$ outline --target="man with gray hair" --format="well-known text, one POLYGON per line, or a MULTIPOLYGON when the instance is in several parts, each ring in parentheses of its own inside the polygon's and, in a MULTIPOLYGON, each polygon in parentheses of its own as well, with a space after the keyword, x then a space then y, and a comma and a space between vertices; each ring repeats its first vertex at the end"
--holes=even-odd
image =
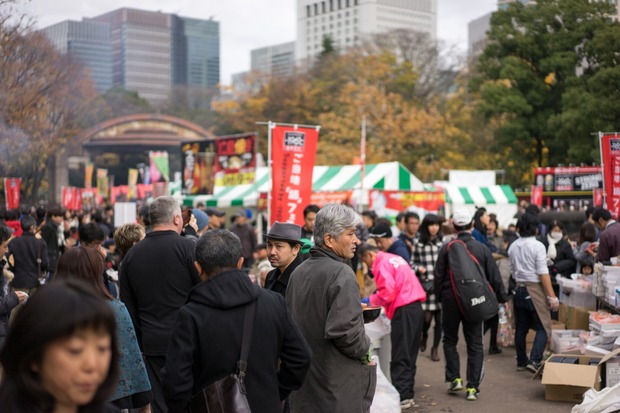
POLYGON ((369 412, 376 386, 376 364, 369 359, 370 339, 365 333, 359 289, 355 274, 348 263, 354 255, 359 241, 355 232, 362 223, 361 217, 348 206, 337 204, 327 204, 316 215, 314 234, 315 246, 310 249, 310 257, 294 270, 290 278, 286 294, 287 304, 314 354, 308 375, 302 387, 290 395, 290 412, 319 413, 358 413, 369 412))
POLYGON ((215 229, 207 232, 196 242, 196 266, 203 281, 191 291, 186 304, 181 308, 175 323, 163 373, 166 401, 171 412, 187 412, 192 397, 208 385, 235 371, 241 353, 245 314, 249 310, 253 312, 249 346, 252 350, 246 359, 248 368, 244 380, 249 406, 253 412, 271 412, 282 411, 281 403, 291 391, 300 388, 310 364, 311 352, 306 342, 294 322, 282 296, 252 283, 243 270, 242 244, 238 237, 230 231, 215 229))
POLYGON ((149 206, 149 215, 152 229, 144 239, 131 248, 123 260, 123 264, 120 269, 120 295, 130 314, 133 322, 140 347, 143 353, 153 392, 155 398, 151 404, 153 412, 167 412, 161 388, 160 372, 163 367, 173 324, 179 310, 186 300, 192 287, 200 281, 195 265, 195 242, 180 236, 183 224, 181 209, 177 200, 169 196, 162 196, 155 199, 149 206))

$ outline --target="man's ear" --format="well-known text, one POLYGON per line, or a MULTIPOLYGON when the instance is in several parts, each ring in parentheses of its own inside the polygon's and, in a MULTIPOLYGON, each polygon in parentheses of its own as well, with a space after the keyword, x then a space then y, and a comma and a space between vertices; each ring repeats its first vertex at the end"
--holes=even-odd
POLYGON ((237 264, 237 269, 241 269, 243 268, 244 258, 242 257, 240 257, 237 264))

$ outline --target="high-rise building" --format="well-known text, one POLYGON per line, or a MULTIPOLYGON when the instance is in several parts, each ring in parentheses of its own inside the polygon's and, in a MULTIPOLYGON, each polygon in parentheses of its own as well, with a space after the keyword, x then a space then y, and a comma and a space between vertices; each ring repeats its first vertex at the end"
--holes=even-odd
POLYGON ((427 33, 435 40, 437 36, 437 11, 436 0, 297 0, 297 44, 296 50, 297 58, 304 60, 318 55, 322 50, 323 37, 330 36, 336 47, 342 49, 358 44, 367 35, 405 28, 427 33))
POLYGON ((68 53, 78 62, 84 66, 90 72, 94 86, 98 92, 103 93, 113 86, 112 75, 112 50, 110 40, 109 24, 87 20, 75 21, 67 20, 48 27, 42 30, 56 49, 62 53, 68 53))
POLYGON ((161 104, 169 99, 172 81, 172 16, 164 13, 139 10, 127 8, 121 8, 92 18, 92 20, 107 23, 110 27, 110 37, 112 45, 113 67, 113 83, 129 90, 138 92, 140 96, 155 104, 161 104))
POLYGON ((197 86, 205 89, 215 88, 220 82, 220 31, 219 22, 214 21, 174 16, 173 21, 173 85, 197 86))
POLYGON ((98 91, 103 92, 113 86, 119 86, 127 90, 134 91, 155 105, 164 104, 171 97, 171 90, 174 85, 185 85, 206 90, 215 87, 220 81, 220 39, 219 22, 182 17, 170 14, 126 8, 122 8, 79 22, 65 21, 42 30, 60 51, 70 53, 91 70, 98 91))
POLYGON ((475 58, 481 54, 486 46, 488 37, 487 34, 490 28, 490 21, 492 12, 484 15, 468 23, 468 53, 470 58, 475 58))
POLYGON ((251 50, 251 70, 260 72, 268 76, 278 77, 289 76, 294 73, 295 65, 295 51, 296 43, 295 41, 251 50))

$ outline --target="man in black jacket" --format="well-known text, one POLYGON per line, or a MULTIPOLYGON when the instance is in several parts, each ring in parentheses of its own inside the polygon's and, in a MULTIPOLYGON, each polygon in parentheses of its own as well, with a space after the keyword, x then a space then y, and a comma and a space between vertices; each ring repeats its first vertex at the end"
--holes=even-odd
POLYGON ((196 266, 203 282, 192 289, 188 301, 179 312, 174 325, 163 374, 163 388, 169 412, 186 412, 192 396, 208 385, 236 371, 240 354, 245 308, 252 302, 256 302, 245 381, 249 406, 253 412, 273 412, 282 411, 281 403, 290 393, 301 386, 310 365, 311 351, 303 336, 295 324, 282 296, 254 285, 244 271, 241 242, 235 234, 225 230, 212 230, 204 234, 196 243, 196 266))
POLYGON ((39 278, 43 272, 47 271, 49 266, 48 261, 48 253, 46 243, 42 240, 35 237, 36 225, 36 220, 29 216, 24 216, 20 222, 23 233, 21 237, 15 238, 8 244, 9 252, 9 261, 13 266, 14 278, 11 285, 15 290, 19 290, 31 295, 39 287, 40 283, 39 278))
POLYGON ((301 235, 301 227, 295 224, 289 223, 281 223, 276 221, 270 229, 269 233, 265 234, 267 241, 268 258, 271 264, 275 269, 269 272, 266 277, 265 288, 275 291, 285 296, 286 290, 290 276, 294 269, 303 262, 300 255, 301 243, 300 239, 301 235))
POLYGON ((186 300, 192 287, 200 281, 194 264, 195 242, 180 236, 183 223, 181 211, 178 201, 166 195, 155 199, 148 208, 152 230, 144 239, 132 247, 124 258, 120 271, 120 295, 132 318, 140 347, 144 355, 147 369, 155 398, 152 403, 152 409, 154 413, 167 412, 161 388, 160 373, 165 364, 167 350, 173 324, 179 310, 186 300))
MULTIPOLYGON (((448 244, 444 244, 438 253, 435 269, 434 290, 442 305, 443 345, 446 363, 445 370, 445 377, 448 384, 448 391, 453 392, 463 390, 463 384, 460 374, 460 363, 457 349, 459 324, 463 323, 463 332, 467 345, 467 400, 473 401, 477 400, 479 393, 479 388, 483 373, 484 352, 483 345, 484 335, 483 322, 468 322, 462 316, 451 285, 449 259, 447 249, 448 244)), ((487 246, 474 239, 471 233, 473 225, 473 215, 467 210, 456 210, 453 215, 453 225, 458 234, 457 239, 465 243, 469 251, 476 259, 481 266, 500 303, 506 302, 506 295, 499 270, 491 253, 487 246)))

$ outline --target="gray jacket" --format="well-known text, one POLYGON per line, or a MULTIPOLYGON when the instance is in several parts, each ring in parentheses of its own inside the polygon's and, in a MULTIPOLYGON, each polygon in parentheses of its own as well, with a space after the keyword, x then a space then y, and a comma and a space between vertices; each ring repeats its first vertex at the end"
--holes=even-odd
POLYGON ((373 399, 376 385, 376 366, 364 365, 360 360, 369 351, 370 339, 365 333, 358 283, 352 269, 344 260, 328 250, 313 246, 310 251, 310 257, 299 266, 291 275, 286 294, 286 302, 313 352, 312 364, 302 387, 290 395, 290 412, 319 413, 355 413, 368 412, 373 399))

